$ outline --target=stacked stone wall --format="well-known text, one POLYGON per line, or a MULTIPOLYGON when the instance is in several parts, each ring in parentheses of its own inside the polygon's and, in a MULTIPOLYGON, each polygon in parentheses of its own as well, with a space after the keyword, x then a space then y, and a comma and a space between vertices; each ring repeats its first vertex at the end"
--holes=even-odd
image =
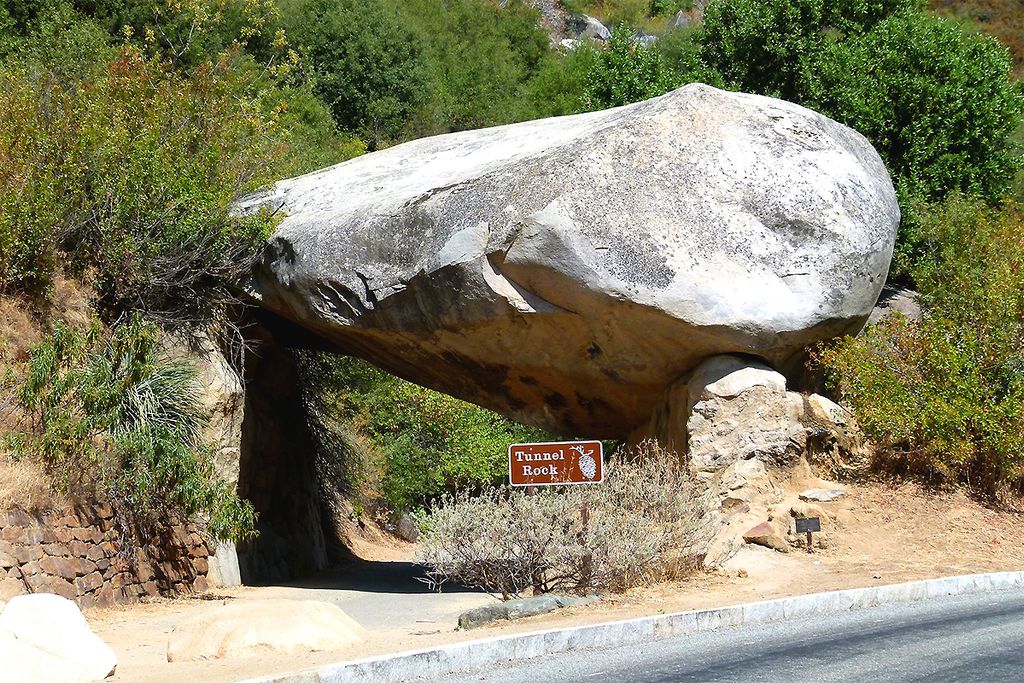
POLYGON ((145 596, 171 595, 206 590, 211 550, 197 528, 187 524, 170 524, 145 531, 124 529, 109 505, 94 505, 34 514, 18 509, 0 511, 0 602, 23 593, 54 593, 76 601, 83 608, 133 602, 145 596))

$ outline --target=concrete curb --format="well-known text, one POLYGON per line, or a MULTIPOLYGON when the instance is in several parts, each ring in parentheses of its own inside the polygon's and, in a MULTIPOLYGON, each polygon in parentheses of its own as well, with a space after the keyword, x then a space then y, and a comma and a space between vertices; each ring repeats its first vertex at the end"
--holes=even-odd
POLYGON ((250 679, 241 683, 396 683, 418 679, 432 680, 453 673, 477 670, 494 664, 583 649, 635 644, 717 629, 839 613, 887 604, 912 602, 944 596, 964 595, 1024 587, 1024 572, 1003 572, 949 577, 891 585, 844 590, 778 599, 705 610, 689 611, 579 627, 532 632, 491 638, 328 665, 297 674, 250 679))

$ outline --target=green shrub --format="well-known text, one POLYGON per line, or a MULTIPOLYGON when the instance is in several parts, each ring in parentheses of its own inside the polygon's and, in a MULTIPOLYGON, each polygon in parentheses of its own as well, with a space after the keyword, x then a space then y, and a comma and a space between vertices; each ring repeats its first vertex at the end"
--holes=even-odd
POLYGON ((921 4, 918 0, 714 0, 707 7, 704 20, 703 58, 732 88, 800 102, 803 92, 801 82, 803 71, 812 68, 822 45, 862 33, 890 15, 913 10, 921 4))
POLYGON ((960 24, 921 12, 918 0, 845 0, 833 3, 820 0, 715 0, 707 8, 700 60, 719 73, 728 87, 787 99, 808 106, 863 133, 879 151, 895 181, 904 218, 897 247, 896 272, 906 272, 918 246, 917 205, 939 199, 957 190, 979 194, 994 202, 1008 192, 1021 160, 1008 139, 1020 122, 1024 101, 1020 86, 1011 80, 1011 64, 1007 51, 993 39, 970 30, 960 24))
POLYGON ((590 15, 600 20, 608 27, 623 23, 631 27, 639 27, 650 14, 651 0, 563 0, 562 4, 569 12, 590 15))
POLYGON ((280 29, 277 0, 67 0, 78 13, 95 21, 115 41, 130 40, 137 48, 158 59, 172 64, 177 68, 189 70, 202 64, 216 61, 218 57, 238 44, 245 46, 262 61, 269 60, 280 29))
POLYGON ((1007 51, 995 39, 964 30, 959 24, 918 12, 888 18, 862 37, 827 46, 804 73, 803 102, 856 129, 872 141, 905 194, 935 201, 956 190, 978 194, 992 201, 999 199, 1007 190, 1021 159, 1012 153, 1008 139, 1020 122, 1024 103, 1020 86, 1011 80, 1011 63, 1007 51))
POLYGON ((652 48, 643 47, 632 40, 632 33, 625 24, 619 24, 614 30, 607 48, 600 53, 588 76, 584 98, 585 107, 592 110, 625 105, 666 93, 680 84, 678 76, 668 69, 659 52, 652 48))
POLYGON ((709 4, 704 17, 703 58, 718 71, 732 88, 796 101, 799 97, 798 80, 807 62, 817 51, 824 25, 824 0, 787 0, 768 2, 757 0, 718 0, 709 4))
POLYGON ((725 87, 721 74, 716 70, 707 66, 702 55, 702 27, 678 28, 661 37, 652 47, 660 54, 665 65, 675 76, 676 80, 681 84, 699 82, 720 88, 725 87))
POLYGON ((379 481, 376 485, 386 506, 395 511, 412 509, 426 504, 435 496, 460 489, 486 487, 500 483, 507 474, 507 448, 512 442, 533 441, 546 437, 538 430, 520 425, 492 412, 399 379, 354 358, 327 356, 312 366, 323 379, 320 403, 337 407, 352 430, 365 436, 376 457, 379 481))
POLYGON ((957 195, 922 216, 923 257, 912 272, 921 292, 924 314, 920 323, 895 315, 856 338, 849 338, 823 352, 822 359, 842 398, 852 406, 862 427, 880 446, 880 463, 950 482, 963 481, 990 495, 1006 484, 1019 490, 1024 484, 1024 242, 1020 239, 1024 218, 1018 205, 1002 211, 990 210, 982 201, 957 195))
POLYGON ((169 515, 190 518, 201 516, 215 538, 239 540, 254 534, 255 514, 250 503, 239 500, 232 486, 216 477, 211 452, 203 441, 202 430, 208 418, 203 411, 197 372, 192 366, 159 355, 157 329, 136 317, 114 328, 108 339, 101 338, 98 325, 85 335, 60 326, 30 353, 29 374, 17 393, 21 407, 31 415, 33 429, 21 439, 22 454, 43 463, 58 489, 75 495, 94 491, 112 503, 122 518, 144 521, 169 515))
POLYGON ((974 22, 988 34, 993 35, 1010 48, 1015 64, 1015 72, 1018 79, 1024 78, 1024 13, 1018 3, 1001 0, 929 0, 928 5, 934 11, 968 21, 974 22))
POLYGON ((273 168, 275 176, 292 177, 324 168, 361 155, 367 151, 367 144, 356 135, 339 131, 330 111, 314 93, 308 84, 269 90, 266 95, 266 106, 276 112, 278 132, 285 152, 273 168))
POLYGON ((308 432, 316 452, 316 468, 321 490, 326 501, 337 501, 340 497, 359 505, 361 500, 370 503, 374 493, 375 478, 374 465, 364 444, 349 392, 354 384, 362 390, 372 385, 372 380, 355 380, 348 364, 331 355, 307 351, 297 351, 296 356, 301 394, 308 432))
POLYGON ((99 294, 99 307, 115 316, 122 311, 144 311, 171 324, 201 324, 224 316, 224 309, 236 300, 231 285, 245 273, 267 234, 270 222, 260 215, 239 220, 229 214, 232 202, 243 192, 265 183, 284 151, 274 111, 267 111, 259 97, 242 97, 255 67, 237 50, 185 77, 129 48, 119 51, 98 81, 63 80, 51 70, 33 66, 0 68, 0 109, 13 113, 0 121, 0 272, 0 291, 43 295, 60 262, 91 278, 99 294))
POLYGON ((520 90, 540 69, 550 53, 548 35, 538 27, 539 14, 518 0, 499 6, 495 3, 472 0, 451 0, 441 3, 430 0, 392 0, 406 23, 416 32, 424 46, 424 63, 429 94, 411 122, 406 134, 411 137, 491 126, 533 117, 529 112, 521 113, 520 90))
POLYGON ((478 494, 465 491, 438 499, 428 515, 421 516, 420 558, 428 567, 427 577, 437 586, 449 581, 482 588, 506 598, 526 592, 572 592, 617 591, 678 577, 695 568, 704 557, 712 527, 708 518, 712 505, 706 488, 696 482, 676 455, 645 444, 638 455, 617 455, 605 465, 605 482, 595 485, 545 488, 534 495, 504 486, 478 494), (585 525, 580 512, 586 507, 590 515, 585 525))
POLYGON ((518 116, 522 120, 574 114, 585 111, 585 101, 587 82, 590 73, 595 67, 600 54, 598 49, 589 44, 585 44, 565 53, 554 53, 544 60, 535 76, 524 85, 521 92, 521 110, 518 116))
POLYGON ((290 28, 294 40, 311 66, 313 86, 318 95, 328 105, 340 129, 361 133, 374 147, 396 136, 416 107, 423 102, 427 94, 422 40, 419 35, 407 28, 391 8, 378 0, 310 0, 302 4, 298 15, 290 20, 290 28))
POLYGON ((680 11, 687 11, 691 9, 693 5, 692 0, 650 0, 648 12, 650 16, 673 16, 680 11))

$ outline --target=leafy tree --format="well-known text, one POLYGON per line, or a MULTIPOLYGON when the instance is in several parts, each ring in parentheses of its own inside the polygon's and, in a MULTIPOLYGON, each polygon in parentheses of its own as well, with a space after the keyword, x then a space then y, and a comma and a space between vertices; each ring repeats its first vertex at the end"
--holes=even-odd
POLYGON ((477 0, 448 0, 442 4, 431 0, 404 0, 395 4, 404 20, 419 36, 424 47, 426 72, 429 94, 418 111, 407 133, 414 137, 507 123, 520 118, 521 104, 519 98, 521 89, 541 68, 550 52, 548 35, 537 26, 539 14, 519 1, 506 3, 504 7, 477 0))
POLYGON ((114 327, 108 336, 99 325, 87 335, 61 328, 33 351, 27 379, 18 375, 21 405, 33 418, 32 428, 19 436, 6 435, 24 455, 44 462, 59 489, 109 498, 124 517, 200 516, 219 538, 240 538, 253 533, 253 509, 214 475, 210 451, 198 436, 205 419, 198 407, 196 370, 159 352, 157 327, 138 318, 138 312, 168 328, 199 326, 219 332, 236 320, 236 292, 273 224, 267 216, 235 217, 231 207, 239 197, 281 175, 299 173, 361 153, 366 147, 357 139, 340 135, 330 113, 305 84, 283 84, 288 69, 252 59, 259 35, 250 23, 228 21, 232 8, 267 9, 264 1, 75 2, 84 15, 62 1, 12 19, 9 2, 0 6, 5 32, 0 38, 0 232, 0 295, 28 295, 44 306, 53 280, 61 273, 81 278, 96 293, 95 310, 114 327), (141 12, 127 31, 107 12, 141 12), (166 32, 173 26, 188 29, 186 44, 166 32), (147 24, 146 13, 178 12, 147 24))
POLYGON ((600 53, 589 75, 584 96, 584 102, 587 109, 598 109, 620 106, 663 94, 679 85, 678 76, 667 68, 659 52, 638 44, 632 40, 632 33, 626 25, 620 24, 614 30, 606 50, 600 53))
POLYGON ((296 86, 278 88, 267 92, 267 105, 275 112, 282 143, 285 147, 285 154, 273 168, 275 176, 291 177, 318 170, 363 154, 367 151, 366 143, 356 135, 339 131, 331 113, 307 83, 296 86))
POLYGON ((798 99, 797 83, 806 63, 816 52, 824 25, 824 0, 774 0, 768 3, 757 0, 720 0, 709 4, 705 14, 703 44, 703 58, 721 73, 726 83, 738 90, 759 93, 791 100, 798 99))
MULTIPOLYGON (((302 359, 305 375, 322 387, 312 404, 317 427, 347 422, 371 444, 379 479, 379 490, 386 505, 393 510, 406 510, 425 505, 437 495, 468 487, 477 488, 499 483, 507 473, 507 446, 513 442, 543 439, 545 435, 538 430, 520 425, 492 412, 399 379, 353 358, 322 356, 302 359), (333 406, 344 419, 332 418, 325 406, 333 406)), ((320 429, 320 445, 336 444, 340 455, 334 460, 355 457, 353 452, 344 453, 346 438, 341 433, 325 439, 320 429)), ((338 469, 344 473, 354 471, 343 463, 338 469)))
POLYGON ((708 6, 700 60, 720 73, 729 87, 789 99, 817 110, 863 133, 880 153, 895 181, 904 217, 897 247, 896 270, 905 272, 918 244, 917 208, 921 202, 934 201, 955 190, 974 192, 993 202, 1008 192, 1022 158, 1012 147, 1010 137, 1020 123, 1024 100, 1020 86, 1012 82, 1009 55, 997 42, 962 25, 921 12, 917 0, 844 0, 830 4, 817 0, 717 0, 708 6))
POLYGON ((650 0, 648 12, 650 16, 655 16, 674 15, 680 11, 690 10, 693 5, 692 0, 650 0))
POLYGON ((702 29, 698 27, 678 28, 661 37, 652 47, 660 54, 667 68, 676 75, 677 80, 681 83, 700 82, 720 88, 725 87, 720 73, 706 64, 702 54, 702 29))
POLYGON ((1002 0, 929 0, 928 5, 932 10, 944 15, 975 23, 985 32, 996 37, 1011 50, 1015 64, 1015 73, 1018 79, 1024 78, 1024 16, 1019 3, 1002 0))
POLYGON ((537 74, 522 87, 520 103, 522 108, 517 117, 523 120, 580 113, 585 110, 585 101, 587 82, 590 74, 596 67, 600 53, 599 49, 588 44, 584 44, 566 53, 552 53, 541 65, 537 74))
POLYGON ((836 0, 825 3, 824 16, 827 29, 845 35, 857 35, 869 30, 888 17, 908 13, 919 13, 925 6, 924 0, 836 0))
POLYGON ((55 14, 64 12, 69 7, 61 0, 3 0, 0 4, 0 31, 22 37, 27 37, 37 32, 43 24, 55 14))
POLYGON ((144 311, 172 324, 203 324, 224 320, 226 308, 234 303, 233 282, 244 274, 267 234, 269 222, 260 215, 241 219, 229 215, 232 202, 243 192, 265 183, 281 152, 275 119, 257 99, 240 99, 248 80, 242 55, 235 52, 185 77, 127 47, 110 62, 102 79, 83 84, 55 80, 49 72, 22 67, 0 70, 0 107, 13 115, 0 118, 0 157, 9 160, 0 170, 0 289, 44 295, 59 261, 90 278, 99 292, 99 307, 115 318, 123 311, 144 311))
POLYGON ((394 11, 377 0, 310 0, 303 4, 291 30, 295 40, 311 65, 313 86, 320 98, 328 105, 340 129, 364 133, 372 148, 397 135, 415 108, 422 103, 427 94, 422 42, 419 36, 406 28, 394 11))
POLYGON ((78 13, 93 20, 118 42, 128 39, 138 48, 182 68, 190 69, 213 60, 236 44, 246 45, 260 61, 269 61, 279 28, 277 0, 67 0, 78 13))
POLYGON ((1004 194, 1020 161, 1010 148, 1007 139, 1020 123, 1024 102, 1020 86, 1011 80, 1011 64, 1007 51, 992 38, 966 31, 957 23, 920 13, 892 16, 858 39, 834 43, 824 48, 802 77, 803 102, 865 134, 880 152, 905 194, 931 200, 940 198, 954 190, 974 192, 994 202, 1004 194))
POLYGON ((863 33, 888 16, 912 10, 920 5, 919 0, 715 0, 708 5, 705 15, 702 56, 706 63, 720 73, 727 84, 736 89, 801 102, 801 78, 804 71, 812 68, 821 45, 863 33))

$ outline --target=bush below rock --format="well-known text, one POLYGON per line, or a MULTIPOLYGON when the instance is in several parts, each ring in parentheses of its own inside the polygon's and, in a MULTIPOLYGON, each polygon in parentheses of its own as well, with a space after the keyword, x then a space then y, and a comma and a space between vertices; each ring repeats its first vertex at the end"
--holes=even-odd
POLYGON ((474 496, 468 492, 441 498, 421 523, 421 558, 428 567, 428 576, 436 586, 451 580, 506 596, 534 592, 565 591, 584 594, 597 590, 617 591, 677 576, 700 565, 714 532, 710 491, 695 480, 676 455, 643 443, 634 457, 618 455, 605 465, 606 480, 600 485, 550 488, 533 495, 505 487, 474 496))

